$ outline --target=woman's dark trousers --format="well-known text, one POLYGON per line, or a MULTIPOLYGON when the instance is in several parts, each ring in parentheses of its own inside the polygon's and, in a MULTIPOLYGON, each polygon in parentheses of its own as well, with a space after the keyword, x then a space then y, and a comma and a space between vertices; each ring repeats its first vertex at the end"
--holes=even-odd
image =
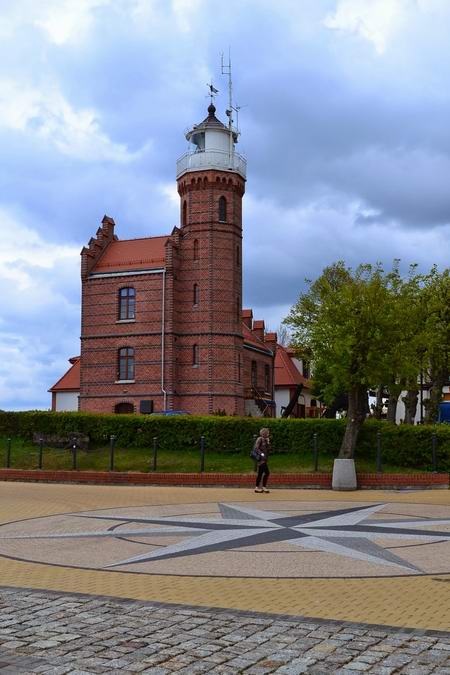
POLYGON ((256 487, 259 487, 261 483, 261 478, 263 487, 266 487, 267 483, 270 473, 267 463, 262 463, 264 464, 260 464, 258 468, 258 472, 256 480, 256 487))

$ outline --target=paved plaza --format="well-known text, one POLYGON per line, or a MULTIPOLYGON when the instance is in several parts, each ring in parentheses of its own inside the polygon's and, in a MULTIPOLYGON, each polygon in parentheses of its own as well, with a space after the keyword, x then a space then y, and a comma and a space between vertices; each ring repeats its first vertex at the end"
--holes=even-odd
POLYGON ((0 672, 99 673, 199 673, 348 673, 357 671, 376 673, 450 673, 450 492, 446 490, 333 492, 309 490, 275 490, 264 496, 245 489, 126 487, 1 483, 0 520, 0 672))

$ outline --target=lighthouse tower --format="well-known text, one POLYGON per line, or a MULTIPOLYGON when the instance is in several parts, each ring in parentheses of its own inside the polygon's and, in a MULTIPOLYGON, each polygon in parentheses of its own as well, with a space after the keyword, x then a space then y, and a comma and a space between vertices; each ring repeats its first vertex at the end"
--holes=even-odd
POLYGON ((245 191, 246 161, 235 149, 239 134, 232 124, 231 109, 226 111, 229 119, 227 126, 216 117, 216 109, 212 100, 205 119, 187 132, 186 137, 190 145, 189 150, 177 161, 177 185, 180 198, 180 229, 178 263, 174 285, 174 301, 178 308, 174 321, 176 365, 176 399, 179 406, 200 414, 210 414, 220 411, 240 415, 244 414, 244 365, 242 321, 242 199, 245 191))

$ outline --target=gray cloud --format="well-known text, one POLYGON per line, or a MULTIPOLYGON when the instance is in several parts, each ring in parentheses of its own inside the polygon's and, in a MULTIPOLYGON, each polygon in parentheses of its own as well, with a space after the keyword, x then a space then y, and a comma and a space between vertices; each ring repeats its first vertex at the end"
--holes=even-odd
POLYGON ((67 357, 78 351, 79 317, 79 250, 95 232, 104 212, 115 217, 119 238, 168 233, 178 221, 178 206, 174 190, 176 158, 185 151, 184 129, 204 117, 207 103, 205 85, 211 76, 220 91, 216 106, 223 118, 226 105, 226 81, 220 76, 219 53, 231 44, 237 101, 242 105, 240 150, 248 157, 248 181, 244 209, 245 302, 274 329, 304 286, 304 277, 317 277, 324 265, 341 258, 350 264, 382 260, 388 266, 395 257, 429 268, 434 262, 446 266, 450 231, 450 193, 447 186, 450 164, 448 69, 450 54, 447 32, 450 9, 445 1, 396 0, 395 21, 387 25, 375 2, 367 16, 369 4, 351 0, 319 0, 313 3, 279 0, 276 12, 270 0, 251 0, 224 5, 203 1, 161 3, 148 0, 63 0, 19 0, 4 8, 0 32, 0 138, 3 165, 0 174, 0 228, 2 234, 17 231, 6 256, 0 257, 0 289, 11 301, 4 304, 0 318, 0 349, 3 355, 0 383, 0 407, 49 407, 47 389, 64 371, 67 357))

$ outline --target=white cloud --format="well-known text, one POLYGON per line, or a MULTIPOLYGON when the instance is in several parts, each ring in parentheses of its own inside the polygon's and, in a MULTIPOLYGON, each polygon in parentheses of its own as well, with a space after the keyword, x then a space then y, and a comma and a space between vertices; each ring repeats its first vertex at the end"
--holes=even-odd
POLYGON ((84 161, 100 161, 129 162, 140 156, 146 147, 135 153, 130 153, 125 145, 113 142, 101 128, 98 114, 93 108, 74 109, 57 88, 53 87, 42 90, 9 80, 2 80, 0 84, 0 127, 26 132, 52 144, 63 154, 84 161))
POLYGON ((10 37, 15 34, 19 36, 28 25, 40 32, 52 44, 59 46, 81 42, 89 35, 95 24, 95 12, 100 8, 111 4, 112 0, 0 0, 1 19, 0 24, 0 35, 4 37, 10 37))
POLYGON ((94 23, 94 13, 95 9, 109 4, 111 0, 55 0, 44 2, 40 1, 40 5, 37 6, 37 17, 34 22, 35 25, 44 31, 49 41, 57 45, 62 45, 68 42, 79 41, 83 39, 92 27, 94 23))
POLYGON ((79 317, 79 246, 62 245, 46 241, 33 230, 25 226, 6 209, 0 206, 0 230, 2 234, 2 247, 0 251, 0 292, 2 299, 2 315, 0 321, 0 408, 35 407, 46 407, 47 390, 61 375, 67 366, 67 358, 78 351, 79 317))
POLYGON ((203 8, 204 4, 204 0, 172 0, 172 9, 178 28, 181 32, 189 32, 195 24, 195 19, 203 8))
POLYGON ((355 34, 371 43, 379 55, 384 53, 390 40, 401 24, 405 11, 410 5, 410 0, 339 0, 334 14, 328 14, 323 23, 329 28, 349 32, 355 34))

